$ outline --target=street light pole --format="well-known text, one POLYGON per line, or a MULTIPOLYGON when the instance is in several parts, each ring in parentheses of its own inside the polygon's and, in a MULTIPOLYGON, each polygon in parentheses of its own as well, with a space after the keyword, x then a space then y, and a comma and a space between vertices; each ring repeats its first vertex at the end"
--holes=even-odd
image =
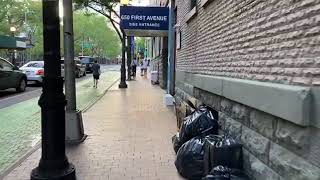
POLYGON ((128 77, 127 78, 130 82, 131 78, 131 71, 130 67, 131 68, 132 55, 131 51, 132 53, 132 40, 131 36, 127 36, 127 69, 128 67, 127 74, 128 77))
MULTIPOLYGON (((11 62, 14 66, 15 64, 15 53, 14 49, 12 49, 11 56, 11 62)), ((15 33, 16 29, 13 25, 11 28, 10 26, 11 37, 14 38, 15 37, 15 33)))
POLYGON ((122 43, 122 56, 121 71, 121 76, 120 81, 119 88, 127 88, 126 79, 126 73, 125 60, 126 48, 126 44, 125 39, 126 41, 125 37, 126 38, 125 34, 123 34, 122 43))
POLYGON ((67 100, 66 113, 66 142, 71 144, 83 142, 87 137, 84 133, 84 131, 81 111, 76 109, 76 98, 75 67, 76 67, 74 59, 74 43, 73 20, 73 15, 72 0, 64 0, 63 2, 64 18, 63 16, 64 44, 64 53, 65 75, 65 92, 67 100))
POLYGON ((65 111, 66 99, 63 93, 63 80, 61 76, 60 51, 60 34, 59 11, 59 0, 42 0, 43 22, 44 55, 44 66, 43 91, 38 102, 41 109, 41 123, 42 145, 42 152, 40 161, 38 167, 32 170, 31 175, 31 180, 75 180, 75 169, 73 165, 69 163, 65 153, 65 111))

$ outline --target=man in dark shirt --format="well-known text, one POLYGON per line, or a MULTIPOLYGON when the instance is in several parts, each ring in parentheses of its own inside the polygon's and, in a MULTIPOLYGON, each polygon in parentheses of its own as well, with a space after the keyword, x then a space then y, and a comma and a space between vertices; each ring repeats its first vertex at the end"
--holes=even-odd
POLYGON ((97 62, 97 60, 94 60, 94 64, 92 66, 93 75, 94 81, 94 85, 93 87, 97 88, 99 77, 101 73, 100 68, 100 66, 97 62))

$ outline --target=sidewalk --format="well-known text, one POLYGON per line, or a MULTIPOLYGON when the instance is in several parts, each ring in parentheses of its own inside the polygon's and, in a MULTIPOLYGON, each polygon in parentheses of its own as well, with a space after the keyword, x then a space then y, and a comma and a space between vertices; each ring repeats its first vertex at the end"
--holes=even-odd
MULTIPOLYGON (((41 138, 40 117, 40 108, 37 104, 39 97, 37 97, 32 99, 0 109, 0 153, 0 180, 2 174, 8 171, 8 168, 16 164, 19 159, 21 158, 32 149, 34 148, 41 138)), ((99 97, 101 97, 110 86, 119 79, 120 75, 118 72, 107 72, 102 74, 101 79, 101 85, 98 89, 92 88, 93 83, 91 76, 76 84, 77 92, 77 101, 78 109, 84 110, 91 106, 99 97)))
MULTIPOLYGON (((67 148, 67 155, 69 159, 76 167, 77 180, 122 180, 133 179, 142 180, 146 179, 171 180, 176 180, 181 179, 177 173, 174 164, 175 156, 170 139, 176 130, 176 119, 173 110, 164 106, 162 100, 164 92, 157 86, 152 86, 149 80, 138 77, 136 81, 132 81, 128 83, 128 89, 122 90, 117 89, 118 84, 116 84, 110 89, 104 97, 83 115, 85 131, 88 136, 87 140, 80 145, 67 148)), ((36 167, 39 161, 41 151, 39 149, 29 157, 19 166, 8 175, 4 180, 28 180, 32 168, 36 167)))

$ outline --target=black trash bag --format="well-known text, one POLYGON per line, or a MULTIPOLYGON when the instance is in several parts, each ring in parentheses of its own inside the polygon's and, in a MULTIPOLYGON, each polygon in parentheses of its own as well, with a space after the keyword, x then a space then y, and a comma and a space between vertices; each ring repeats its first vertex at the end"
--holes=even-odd
POLYGON ((242 150, 242 144, 238 141, 231 137, 231 136, 226 135, 221 138, 219 142, 214 143, 209 149, 210 157, 210 162, 211 168, 217 166, 225 166, 230 168, 241 169, 242 169, 243 165, 242 150))
POLYGON ((177 153, 179 149, 182 145, 182 144, 179 137, 179 133, 178 133, 172 137, 173 148, 174 148, 175 153, 177 153))
POLYGON ((175 165, 180 175, 188 179, 193 180, 197 180, 201 179, 204 175, 203 170, 204 151, 203 147, 204 143, 204 138, 203 138, 199 136, 192 139, 182 145, 178 151, 175 163, 175 165))
POLYGON ((218 125, 218 120, 214 118, 215 111, 209 107, 203 106, 198 107, 193 113, 185 118, 183 123, 180 129, 180 131, 179 135, 181 143, 185 143, 186 142, 194 137, 201 135, 203 136, 211 134, 218 134, 219 124, 218 125))
POLYGON ((205 137, 204 144, 204 174, 207 175, 212 170, 213 166, 211 163, 211 156, 210 149, 212 146, 216 146, 216 143, 221 142, 223 138, 223 136, 219 135, 209 135, 205 137))
POLYGON ((244 174, 241 170, 237 169, 232 169, 227 167, 221 166, 216 166, 218 167, 214 167, 211 171, 206 177, 202 178, 202 180, 250 180, 248 176, 244 174))

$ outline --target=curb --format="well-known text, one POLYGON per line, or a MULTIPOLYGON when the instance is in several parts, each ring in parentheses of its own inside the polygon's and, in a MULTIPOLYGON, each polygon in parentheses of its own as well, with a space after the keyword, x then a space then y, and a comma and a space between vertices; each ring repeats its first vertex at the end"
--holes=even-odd
MULTIPOLYGON (((1 180, 5 177, 17 167, 32 154, 36 151, 41 147, 41 139, 38 143, 27 152, 23 155, 10 166, 1 174, 0 175, 0 180, 1 180)), ((120 78, 118 78, 108 87, 106 89, 102 94, 102 95, 96 98, 90 103, 82 109, 82 112, 86 112, 87 111, 108 92, 108 90, 118 82, 119 82, 120 78)))
POLYGON ((0 180, 1 180, 5 177, 17 167, 32 154, 40 148, 41 144, 41 142, 39 142, 33 147, 19 159, 14 162, 13 165, 12 165, 5 170, 4 171, 0 176, 0 180))

